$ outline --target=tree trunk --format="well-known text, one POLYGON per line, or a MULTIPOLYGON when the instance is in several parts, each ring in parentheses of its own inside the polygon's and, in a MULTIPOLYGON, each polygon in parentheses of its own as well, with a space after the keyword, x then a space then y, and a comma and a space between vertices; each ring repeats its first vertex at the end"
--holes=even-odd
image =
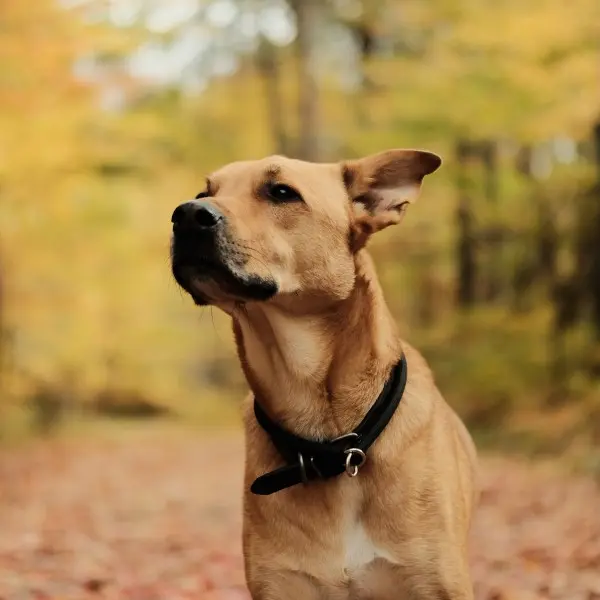
POLYGON ((556 280, 559 245, 559 237, 554 216, 548 204, 542 201, 538 205, 538 219, 536 235, 538 275, 541 279, 550 285, 556 280))
POLYGON ((318 18, 318 0, 294 0, 291 4, 296 14, 297 26, 297 36, 296 45, 298 65, 299 100, 299 132, 298 157, 305 160, 315 161, 319 160, 319 108, 318 87, 315 70, 316 60, 313 37, 318 18))
POLYGON ((285 124, 285 114, 281 88, 281 74, 280 67, 274 46, 265 39, 261 39, 259 50, 257 56, 257 65, 264 83, 267 108, 268 112, 267 117, 275 147, 276 154, 289 155, 291 150, 285 124))
POLYGON ((467 309, 471 307, 475 304, 476 294, 476 276, 475 243, 473 233, 473 219, 467 198, 462 198, 459 205, 457 217, 458 225, 458 247, 457 251, 458 273, 458 290, 457 294, 458 304, 461 309, 467 309))
MULTIPOLYGON (((500 296, 504 287, 503 282, 503 237, 494 235, 486 242, 487 258, 487 280, 484 294, 486 301, 495 302, 500 296)), ((484 167, 484 185, 486 198, 491 205, 495 216, 496 224, 498 220, 499 183, 497 145, 495 140, 489 140, 482 143, 480 150, 480 154, 484 167)))
POLYGON ((12 355, 11 338, 6 321, 6 292, 3 266, 0 261, 0 416, 7 399, 5 396, 6 390, 6 386, 9 373, 12 366, 11 361, 12 355))
POLYGON ((597 343, 600 344, 600 210, 598 207, 598 201, 600 201, 600 121, 595 126, 593 132, 596 152, 595 157, 597 168, 597 181, 594 187, 591 191, 592 202, 589 203, 593 208, 591 216, 589 215, 591 227, 590 235, 591 247, 590 264, 588 278, 588 282, 591 298, 593 323, 595 331, 597 343))
POLYGON ((485 169, 485 195, 489 202, 497 205, 499 197, 499 180, 498 157, 497 145, 495 140, 488 140, 482 144, 481 153, 481 157, 483 161, 485 169))
POLYGON ((469 143, 464 140, 459 140, 456 149, 456 154, 458 166, 458 174, 457 185, 460 197, 457 213, 458 240, 457 245, 457 301, 459 308, 466 310, 474 305, 476 297, 476 251, 474 226, 470 200, 466 182, 466 173, 469 150, 469 143))
POLYGON ((3 279, 2 266, 0 263, 0 396, 2 391, 5 367, 6 354, 6 348, 4 314, 4 294, 3 279))

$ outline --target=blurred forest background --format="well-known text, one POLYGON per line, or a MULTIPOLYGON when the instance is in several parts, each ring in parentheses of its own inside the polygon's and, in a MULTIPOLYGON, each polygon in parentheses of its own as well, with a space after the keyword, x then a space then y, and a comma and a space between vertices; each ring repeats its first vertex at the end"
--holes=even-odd
POLYGON ((439 153, 446 160, 400 228, 383 233, 372 245, 388 300, 405 334, 429 358, 443 392, 482 440, 529 452, 569 454, 600 470, 600 4, 593 0, 170 0, 4 0, 0 6, 0 438, 10 439, 22 433, 49 433, 75 419, 173 417, 194 425, 232 422, 245 389, 226 319, 216 311, 197 309, 171 279, 168 256, 171 211, 200 190, 205 175, 225 162, 279 153, 315 160, 350 158, 393 147, 422 147, 439 153))

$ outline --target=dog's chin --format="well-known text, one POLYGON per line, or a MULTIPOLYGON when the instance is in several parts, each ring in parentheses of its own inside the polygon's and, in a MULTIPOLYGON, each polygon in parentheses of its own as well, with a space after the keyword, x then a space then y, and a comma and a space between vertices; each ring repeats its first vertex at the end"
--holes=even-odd
POLYGON ((184 290, 190 294, 196 305, 202 306, 213 305, 218 306, 224 304, 267 301, 277 294, 278 290, 277 283, 272 279, 249 273, 225 264, 204 262, 196 264, 178 264, 175 260, 172 265, 172 270, 175 280, 184 290))

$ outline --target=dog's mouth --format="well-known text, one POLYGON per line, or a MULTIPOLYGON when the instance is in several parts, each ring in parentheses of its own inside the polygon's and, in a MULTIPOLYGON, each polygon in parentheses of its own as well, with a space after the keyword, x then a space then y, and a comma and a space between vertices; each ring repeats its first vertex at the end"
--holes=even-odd
POLYGON ((177 282, 193 299, 197 305, 215 305, 225 301, 245 302, 250 301, 264 301, 274 296, 279 289, 274 279, 247 272, 244 266, 245 258, 241 253, 216 247, 209 255, 205 253, 201 254, 197 251, 190 251, 190 247, 184 247, 180 244, 175 235, 172 245, 171 259, 173 276, 177 282))

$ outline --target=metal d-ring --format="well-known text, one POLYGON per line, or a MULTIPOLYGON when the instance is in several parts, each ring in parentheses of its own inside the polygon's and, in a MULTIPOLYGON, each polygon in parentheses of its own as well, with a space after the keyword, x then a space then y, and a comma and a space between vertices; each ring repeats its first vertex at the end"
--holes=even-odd
POLYGON ((358 473, 360 467, 365 463, 366 459, 366 455, 361 449, 357 448, 349 448, 343 452, 347 455, 345 463, 345 468, 346 474, 350 477, 355 477, 358 473), (360 458, 360 462, 357 464, 352 464, 352 459, 354 455, 358 456, 360 458))

